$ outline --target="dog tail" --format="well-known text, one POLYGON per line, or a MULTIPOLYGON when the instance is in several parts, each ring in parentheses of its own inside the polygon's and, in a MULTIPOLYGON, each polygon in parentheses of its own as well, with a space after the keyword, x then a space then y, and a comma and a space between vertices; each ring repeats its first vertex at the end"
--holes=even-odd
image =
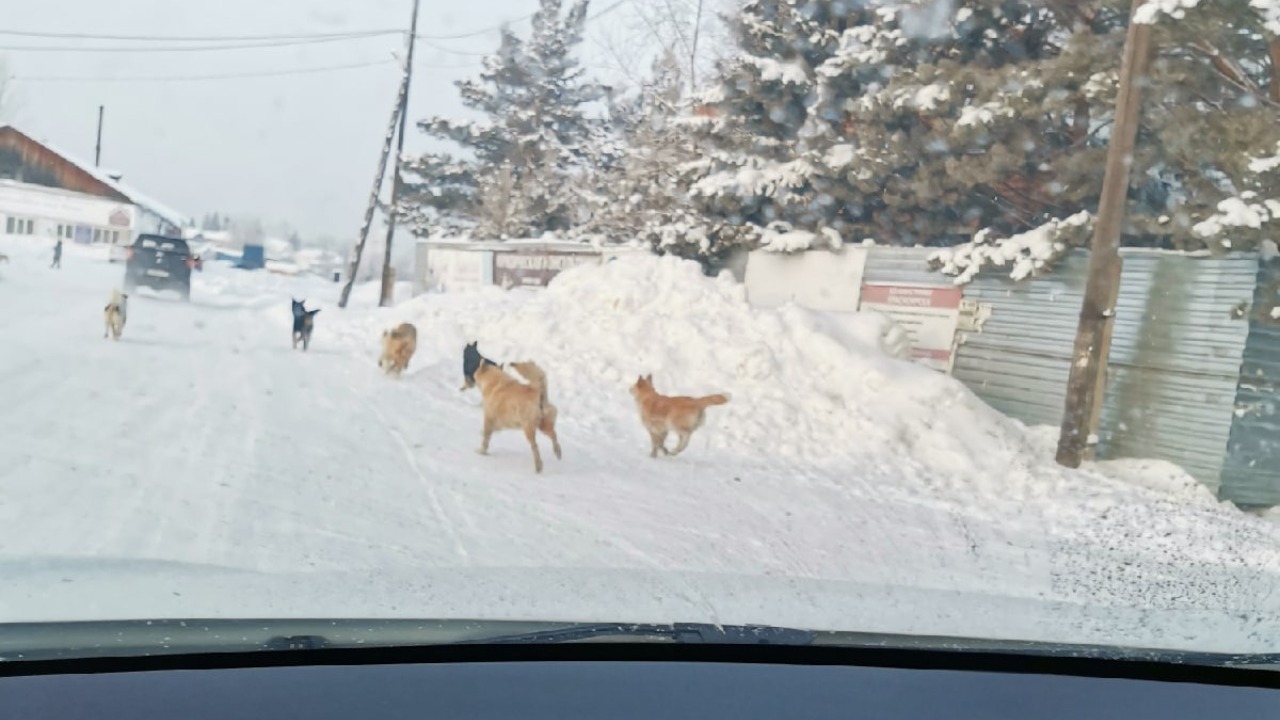
POLYGON ((721 393, 706 396, 696 399, 696 403, 701 407, 706 407, 726 404, 730 401, 731 397, 729 393, 721 393))
POLYGON ((512 365, 529 383, 533 387, 538 388, 540 405, 545 406, 549 404, 548 397, 548 381, 545 373, 533 360, 512 365))

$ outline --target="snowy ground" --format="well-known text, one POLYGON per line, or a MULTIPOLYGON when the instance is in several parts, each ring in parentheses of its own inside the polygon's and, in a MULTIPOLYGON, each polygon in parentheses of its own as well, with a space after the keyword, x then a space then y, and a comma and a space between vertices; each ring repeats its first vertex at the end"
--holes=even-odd
POLYGON ((47 270, 48 248, 0 239, 11 260, 0 272, 0 621, 141 617, 465 617, 567 620, 708 621, 1245 651, 1280 649, 1280 524, 1220 505, 1178 469, 1159 463, 1125 462, 1070 472, 1052 464, 1052 433, 1027 429, 998 415, 949 378, 891 359, 895 336, 873 315, 841 323, 797 310, 753 311, 733 284, 704 279, 673 261, 623 261, 563 275, 550 290, 433 295, 377 311, 372 287, 358 288, 353 309, 336 310, 337 284, 210 266, 196 278, 192 303, 138 293, 122 343, 103 341, 101 307, 123 270, 92 251, 69 246, 62 271, 47 270), (522 437, 500 433, 490 457, 478 457, 479 397, 459 390, 461 345, 471 339, 500 361, 533 357, 548 371, 566 457, 535 477, 522 437), (626 387, 639 372, 653 372, 660 392, 733 392, 681 458, 651 460, 626 387), (408 375, 396 382, 376 369, 378 333, 402 319, 418 325, 420 346, 408 375), (289 296, 322 308, 311 353, 289 349, 289 296))

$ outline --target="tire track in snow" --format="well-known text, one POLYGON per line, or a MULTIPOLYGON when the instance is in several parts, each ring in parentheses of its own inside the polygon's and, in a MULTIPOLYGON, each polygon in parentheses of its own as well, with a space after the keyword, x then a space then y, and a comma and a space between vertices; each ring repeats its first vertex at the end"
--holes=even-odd
POLYGON ((452 541, 455 550, 464 562, 469 562, 470 555, 458 532, 453 519, 446 510, 432 481, 423 471, 416 459, 413 449, 400 432, 393 427, 375 403, 365 398, 365 405, 378 420, 381 427, 400 449, 407 465, 414 473, 425 489, 432 505, 433 512, 452 541))

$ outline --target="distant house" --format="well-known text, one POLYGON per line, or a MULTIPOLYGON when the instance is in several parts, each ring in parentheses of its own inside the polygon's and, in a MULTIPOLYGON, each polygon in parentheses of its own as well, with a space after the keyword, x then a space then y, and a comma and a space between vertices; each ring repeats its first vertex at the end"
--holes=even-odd
POLYGON ((96 168, 9 125, 0 125, 0 223, 0 232, 11 235, 33 235, 85 243, 108 243, 119 246, 128 245, 140 233, 179 235, 190 222, 188 217, 123 183, 121 174, 96 168))

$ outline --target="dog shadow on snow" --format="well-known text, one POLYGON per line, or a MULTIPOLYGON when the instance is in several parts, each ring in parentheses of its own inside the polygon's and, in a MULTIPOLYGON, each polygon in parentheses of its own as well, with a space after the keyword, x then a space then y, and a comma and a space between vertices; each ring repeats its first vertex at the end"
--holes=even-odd
POLYGON ((348 354, 338 349, 313 346, 307 350, 298 349, 294 349, 286 345, 277 345, 273 344, 262 348, 258 348, 274 353, 280 353, 300 355, 344 356, 348 356, 348 354))
POLYGON ((146 336, 128 335, 126 329, 126 334, 122 336, 118 342, 122 345, 129 345, 147 347, 160 347, 169 348, 192 349, 204 347, 208 347, 209 343, 201 343, 177 341, 146 336))

